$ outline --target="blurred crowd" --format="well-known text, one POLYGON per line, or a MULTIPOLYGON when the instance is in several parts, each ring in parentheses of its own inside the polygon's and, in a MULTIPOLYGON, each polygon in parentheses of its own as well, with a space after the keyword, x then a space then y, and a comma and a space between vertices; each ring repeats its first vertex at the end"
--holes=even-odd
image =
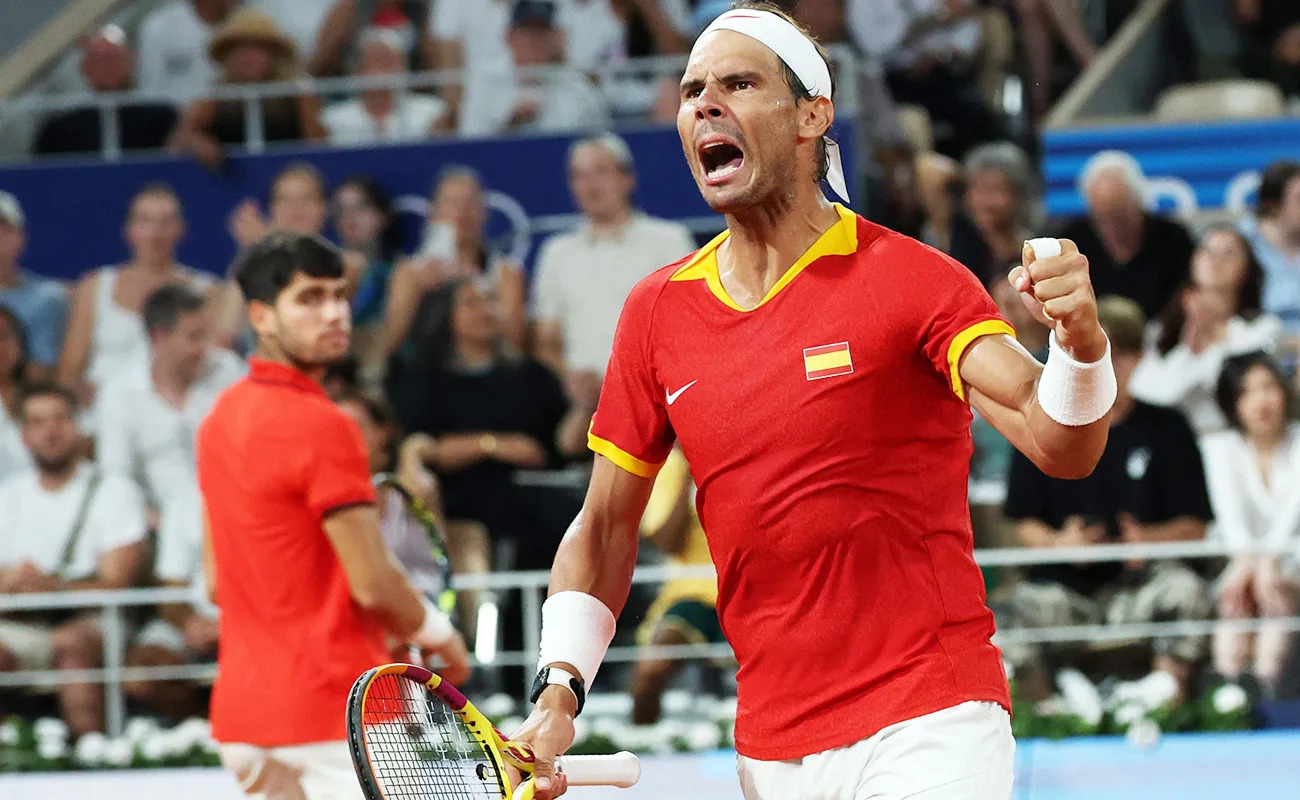
MULTIPOLYGON (((242 203, 226 223, 240 251, 274 229, 329 236, 345 252, 353 311, 353 354, 329 373, 326 390, 362 426, 375 475, 393 473, 435 513, 455 572, 547 568, 585 486, 586 437, 623 300, 637 280, 697 248, 691 231, 634 207, 637 166, 625 141, 605 129, 621 121, 672 119, 678 90, 668 73, 594 78, 636 56, 684 54, 695 32, 730 4, 681 0, 174 0, 149 13, 131 35, 110 26, 81 42, 84 79, 96 93, 138 89, 156 96, 118 108, 122 147, 182 152, 215 169, 247 140, 246 104, 204 96, 212 87, 345 74, 374 77, 428 69, 460 71, 437 91, 368 88, 349 100, 299 92, 260 101, 266 140, 370 144, 531 130, 577 132, 567 155, 568 186, 582 222, 546 241, 530 271, 486 237, 485 185, 473 169, 451 166, 431 177, 430 214, 415 251, 402 253, 389 189, 365 174, 329 186, 309 159, 289 165, 268 188, 269 204, 242 203)), ((1007 75, 1024 75, 1027 120, 1034 121, 1123 19, 1126 4, 1036 0, 799 0, 785 5, 821 39, 858 51, 867 146, 886 200, 861 211, 957 257, 989 288, 1028 351, 1043 356, 1048 332, 1028 314, 1004 277, 1029 236, 1054 233, 1074 240, 1089 259, 1121 386, 1107 451, 1093 477, 1078 482, 1047 479, 980 418, 973 423, 972 486, 996 486, 996 501, 976 498, 972 521, 979 546, 1080 547, 1111 542, 1219 541, 1241 554, 1220 561, 1069 564, 987 573, 991 603, 1002 627, 1294 616, 1300 578, 1300 428, 1294 420, 1300 338, 1300 162, 1267 167, 1253 214, 1201 230, 1150 210, 1142 168, 1124 152, 1097 154, 1078 178, 1088 214, 1073 220, 1042 220, 1037 171, 1004 101, 1007 75), (898 107, 922 107, 933 126, 937 152, 917 158, 898 107)), ((130 665, 160 666, 211 662, 218 645, 218 611, 202 599, 202 512, 194 471, 194 434, 219 393, 243 375, 251 341, 240 293, 231 281, 177 262, 187 223, 184 200, 165 184, 146 184, 122 212, 128 260, 87 271, 69 288, 26 267, 23 199, 0 191, 0 594, 157 585, 192 588, 194 601, 146 610, 130 621, 130 665)), ((1262 693, 1286 692, 1290 636, 1282 626, 1260 632, 1160 638, 1112 647, 1006 647, 1006 658, 1025 692, 1048 695, 1056 669, 1097 660, 1096 675, 1161 673, 1189 697, 1209 675, 1252 683, 1262 693)), ((0 671, 97 667, 104 656, 97 612, 17 612, 0 617, 0 671)), ((645 644, 721 642, 712 580, 677 580, 630 606, 626 621, 645 644)), ((685 462, 677 453, 660 478, 643 528, 656 551, 675 563, 709 564, 685 462)), ((1253 43, 1248 69, 1297 91, 1295 3, 1238 0, 1234 10, 1253 43)), ((45 119, 34 142, 38 154, 99 151, 100 113, 90 105, 45 119)), ((628 675, 639 722, 651 722, 679 663, 647 659, 628 675)), ((201 707, 195 684, 130 682, 133 704, 180 718, 201 707)), ((62 684, 56 701, 75 734, 103 727, 102 689, 92 684, 62 684)), ((520 648, 520 609, 507 600, 500 632, 507 649, 520 648)), ((478 596, 458 605, 462 629, 476 631, 478 596)))

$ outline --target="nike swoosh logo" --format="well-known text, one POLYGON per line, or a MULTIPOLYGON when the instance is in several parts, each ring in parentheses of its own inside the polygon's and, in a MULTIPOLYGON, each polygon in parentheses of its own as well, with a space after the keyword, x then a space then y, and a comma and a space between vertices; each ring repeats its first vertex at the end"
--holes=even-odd
POLYGON ((696 380, 683 386, 675 392, 666 392, 666 401, 669 406, 673 405, 678 398, 688 389, 698 381, 696 380))

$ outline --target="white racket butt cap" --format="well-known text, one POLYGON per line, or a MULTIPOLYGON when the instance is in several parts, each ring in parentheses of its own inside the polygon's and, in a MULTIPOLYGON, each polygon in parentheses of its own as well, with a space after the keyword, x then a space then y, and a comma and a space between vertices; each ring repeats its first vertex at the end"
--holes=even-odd
POLYGON ((1061 255, 1063 251, 1059 240, 1055 238, 1046 237, 1042 238, 1037 238, 1026 241, 1038 259, 1055 257, 1061 255))
POLYGON ((610 786, 622 788, 628 788, 638 783, 641 773, 641 765, 639 759, 635 754, 625 751, 613 755, 565 756, 557 760, 559 769, 567 775, 569 786, 610 786))

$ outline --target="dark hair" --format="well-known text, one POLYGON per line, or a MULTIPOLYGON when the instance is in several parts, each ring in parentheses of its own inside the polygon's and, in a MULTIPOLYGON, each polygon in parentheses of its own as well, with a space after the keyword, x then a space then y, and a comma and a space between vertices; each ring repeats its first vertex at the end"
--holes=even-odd
POLYGON ((1300 161, 1282 160, 1269 165, 1263 172, 1257 198, 1257 214, 1262 217, 1268 217, 1278 213, 1283 202, 1287 188, 1293 179, 1300 177, 1300 161))
POLYGON ((453 324, 456 299, 462 289, 470 283, 469 279, 455 278, 443 283, 423 296, 419 304, 410 336, 419 354, 416 360, 417 368, 425 370, 433 370, 445 367, 452 362, 455 351, 453 324))
POLYGON ((1276 360, 1264 351, 1255 351, 1226 359, 1221 369, 1216 388, 1216 399, 1220 409, 1231 426, 1240 432, 1242 425, 1237 410, 1237 403, 1244 391, 1246 377, 1250 371, 1256 367, 1264 367, 1276 379, 1284 394, 1286 416, 1292 416, 1296 408, 1296 396, 1281 367, 1276 360))
POLYGON ((13 310, 7 306, 0 304, 0 319, 7 321, 19 343, 19 357, 9 378, 12 381, 21 383, 26 375, 29 356, 28 345, 28 334, 26 326, 13 310))
POLYGON ((384 217, 385 221, 379 236, 379 257, 386 261, 392 261, 399 255, 401 234, 399 227, 395 224, 394 209, 391 195, 384 185, 369 175, 359 174, 348 177, 335 190, 335 195, 345 188, 354 188, 364 195, 368 204, 384 217))
MULTIPOLYGON (((1236 314, 1248 320, 1258 316, 1262 309, 1262 295, 1264 279, 1264 272, 1250 243, 1238 229, 1227 225, 1217 225, 1208 229, 1201 235, 1201 242, 1213 233, 1220 232, 1230 233, 1238 239, 1246 255, 1245 273, 1237 294, 1236 314)), ((1182 338, 1183 327, 1186 321, 1182 301, 1182 294, 1195 285, 1189 280, 1181 284, 1158 316, 1159 328, 1156 343, 1157 350, 1162 355, 1166 355, 1178 345, 1182 338)))
POLYGON ((373 423, 388 433, 388 442, 384 452, 385 464, 382 469, 389 469, 395 464, 402 437, 402 428, 394 408, 382 395, 353 388, 349 388, 341 393, 335 400, 335 404, 353 403, 361 407, 373 423))
POLYGON ((315 183, 322 199, 328 197, 328 186, 323 174, 317 167, 307 161, 296 161, 291 163, 275 176, 271 183, 271 195, 273 196, 278 185, 287 178, 297 175, 302 175, 307 177, 315 183))
MULTIPOLYGON (((818 54, 827 65, 831 81, 830 93, 833 99, 835 94, 836 82, 834 64, 826 48, 801 24, 779 4, 765 0, 743 0, 732 5, 735 10, 764 11, 775 15, 787 22, 812 42, 818 54)), ((813 100, 814 97, 791 67, 781 60, 781 66, 785 81, 797 101, 813 100)), ((817 142, 817 181, 824 180, 828 174, 829 166, 826 137, 824 136, 817 142)))
POLYGON ((152 336, 157 331, 168 332, 174 330, 182 315, 203 311, 205 303, 204 296, 187 284, 174 283, 162 286, 149 295, 142 307, 141 313, 147 333, 152 336))
POLYGON ((36 398, 52 396, 62 398, 67 404, 71 412, 75 414, 79 408, 79 404, 76 394, 69 387, 53 382, 33 382, 23 386, 20 393, 18 405, 20 422, 25 422, 27 417, 26 410, 28 402, 36 398))
POLYGON ((233 274, 246 301, 257 301, 273 305, 281 292, 292 282, 294 275, 300 273, 313 278, 341 278, 344 274, 344 262, 338 249, 321 237, 281 231, 275 231, 267 235, 247 249, 238 260, 233 274))

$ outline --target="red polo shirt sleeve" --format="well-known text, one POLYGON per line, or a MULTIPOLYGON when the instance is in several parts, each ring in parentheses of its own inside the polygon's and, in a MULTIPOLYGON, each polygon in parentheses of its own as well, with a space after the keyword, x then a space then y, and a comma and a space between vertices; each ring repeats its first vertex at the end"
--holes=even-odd
POLYGON ((304 431, 313 441, 313 447, 301 449, 302 462, 300 467, 307 506, 314 519, 319 521, 332 512, 356 505, 375 503, 376 495, 369 478, 369 462, 363 437, 357 422, 341 413, 325 414, 317 414, 309 431, 304 431))

